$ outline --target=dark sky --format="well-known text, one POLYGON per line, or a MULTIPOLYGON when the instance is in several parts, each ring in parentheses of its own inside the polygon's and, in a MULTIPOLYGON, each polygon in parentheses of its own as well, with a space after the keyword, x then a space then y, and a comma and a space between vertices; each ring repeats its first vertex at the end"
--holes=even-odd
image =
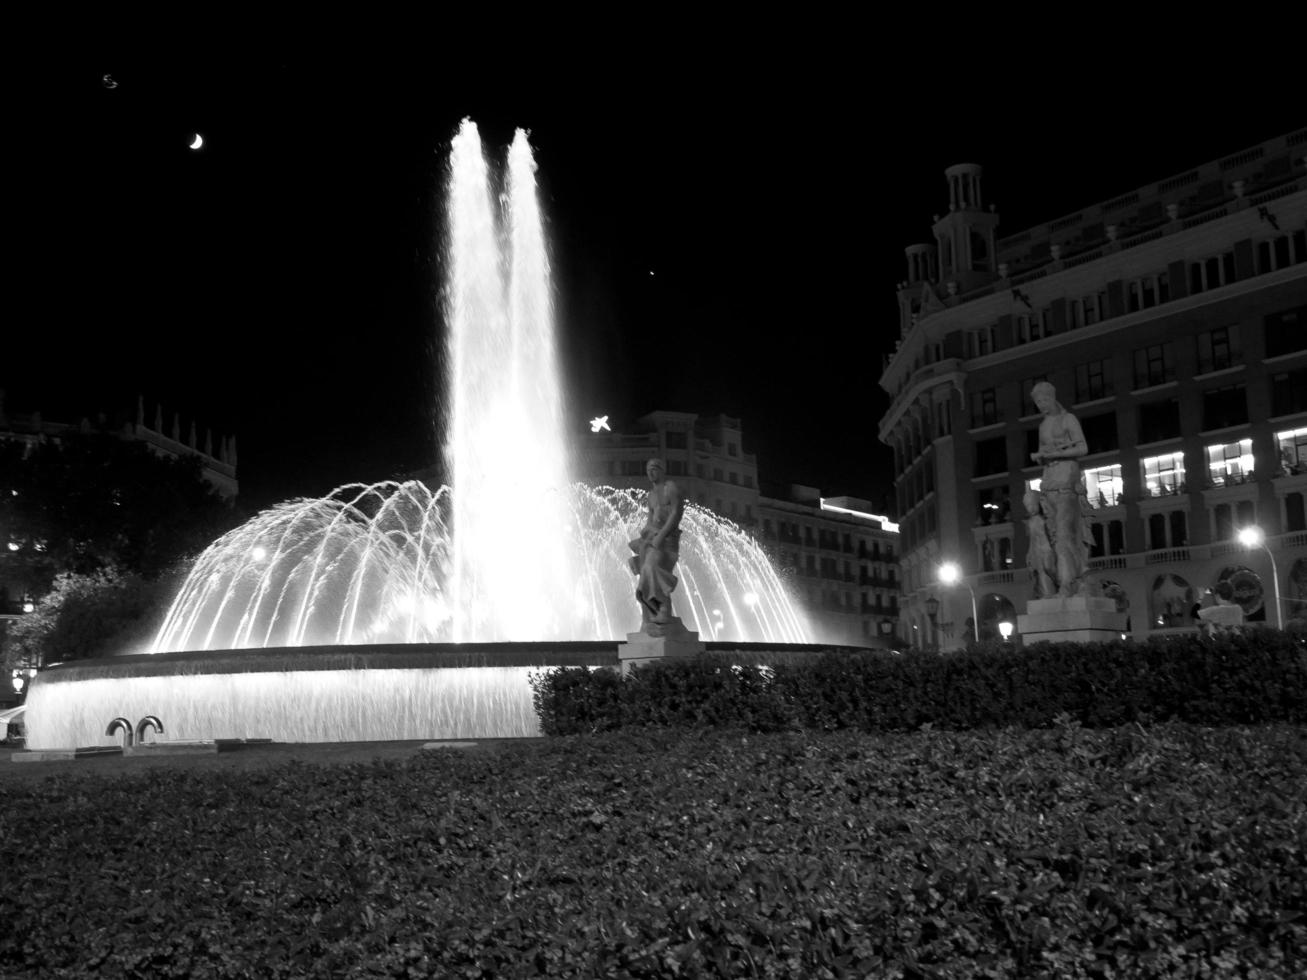
POLYGON ((1056 85, 983 76, 942 82, 932 69, 906 85, 899 68, 870 68, 858 51, 834 49, 803 69, 766 55, 688 58, 673 65, 568 62, 505 71, 447 50, 419 65, 291 55, 169 63, 105 53, 50 65, 22 83, 10 199, 21 256, 10 268, 12 296, 0 375, 10 411, 41 409, 51 418, 133 408, 138 392, 154 402, 239 437, 241 489, 252 507, 426 466, 438 459, 441 199, 446 148, 462 116, 475 118, 496 160, 519 125, 529 129, 539 162, 576 437, 584 439, 588 417, 607 413, 615 430, 657 408, 738 415, 764 476, 879 499, 889 490, 887 458, 874 433, 887 402, 877 386, 881 356, 896 339, 895 283, 904 276, 903 246, 928 238, 931 215, 947 207, 943 168, 965 160, 985 165, 986 198, 999 206, 1003 236, 1304 125, 1292 92, 1255 63, 1224 67, 1222 77, 1259 80, 1192 91, 1210 67, 1176 57, 1118 81, 1071 71, 1056 85), (206 140, 199 152, 186 146, 196 131, 206 140))

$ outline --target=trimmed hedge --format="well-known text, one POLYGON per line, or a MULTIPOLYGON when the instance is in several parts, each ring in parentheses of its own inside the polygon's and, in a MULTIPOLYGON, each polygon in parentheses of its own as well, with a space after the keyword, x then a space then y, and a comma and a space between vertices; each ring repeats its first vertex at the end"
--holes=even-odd
POLYGON ((1307 851, 1303 838, 1307 741, 1301 728, 1126 727, 1096 732, 1064 722, 1050 730, 892 734, 633 731, 604 736, 549 739, 477 752, 429 752, 407 761, 341 766, 294 765, 249 772, 159 769, 110 778, 85 771, 9 785, 0 818, 0 975, 10 980, 68 978, 529 978, 929 978, 1294 977, 1307 967, 1307 851))
POLYGON ((808 663, 738 664, 722 653, 634 668, 626 677, 614 669, 560 668, 533 676, 535 704, 545 735, 592 733, 630 726, 739 727, 755 731, 812 730, 911 731, 924 724, 951 729, 1010 726, 1047 727, 1063 714, 1088 728, 1173 720, 1209 725, 1307 721, 1307 651, 1301 639, 1279 631, 1259 630, 1213 640, 1199 635, 1158 637, 1142 643, 1120 641, 1100 644, 1051 643, 1013 651, 994 645, 959 653, 825 653, 808 663))

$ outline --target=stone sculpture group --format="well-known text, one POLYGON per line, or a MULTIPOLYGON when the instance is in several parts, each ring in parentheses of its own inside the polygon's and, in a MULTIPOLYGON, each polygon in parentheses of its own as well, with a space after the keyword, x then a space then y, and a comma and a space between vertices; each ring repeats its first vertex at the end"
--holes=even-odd
POLYGON ((1086 574, 1089 566, 1089 550, 1092 540, 1089 503, 1078 459, 1089 451, 1078 419, 1057 401, 1055 387, 1046 381, 1032 386, 1031 397, 1043 416, 1039 430, 1039 449, 1031 457, 1034 462, 1044 466, 1039 490, 1028 490, 1023 499, 1029 543, 1027 566, 1031 571, 1036 598, 1067 597, 1088 594, 1086 574))

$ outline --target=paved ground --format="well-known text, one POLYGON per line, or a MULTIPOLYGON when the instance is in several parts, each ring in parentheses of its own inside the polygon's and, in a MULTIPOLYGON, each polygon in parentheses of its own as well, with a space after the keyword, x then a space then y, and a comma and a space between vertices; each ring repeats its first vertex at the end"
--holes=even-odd
POLYGON ((509 743, 543 741, 539 739, 490 739, 477 741, 438 742, 420 741, 288 744, 258 744, 213 754, 194 754, 151 757, 111 755, 86 757, 64 761, 13 762, 12 757, 20 752, 7 746, 0 747, 0 786, 17 779, 39 779, 54 775, 119 775, 159 768, 185 768, 194 771, 246 771, 282 765, 294 761, 318 765, 352 764, 412 757, 423 751, 423 745, 444 745, 451 751, 494 751, 509 743))

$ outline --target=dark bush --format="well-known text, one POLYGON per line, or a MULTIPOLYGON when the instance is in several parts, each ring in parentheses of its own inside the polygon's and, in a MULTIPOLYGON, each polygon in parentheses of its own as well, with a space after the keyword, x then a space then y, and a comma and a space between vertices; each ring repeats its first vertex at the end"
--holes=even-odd
POLYGON ((1018 651, 995 645, 955 654, 826 652, 807 662, 733 665, 727 654, 714 653, 637 668, 624 677, 612 669, 563 668, 534 677, 535 703, 546 735, 607 731, 626 726, 737 727, 755 731, 816 730, 910 731, 924 724, 957 730, 991 726, 1047 727, 1063 714, 1088 727, 1108 727, 1134 722, 1176 720, 1212 725, 1307 721, 1307 656, 1301 638, 1269 629, 1218 638, 1163 636, 1144 643, 1040 644, 1018 651))
POLYGON ((85 574, 68 572, 57 575, 52 590, 39 601, 34 611, 11 624, 6 644, 6 666, 42 665, 138 652, 152 640, 181 584, 182 572, 179 566, 152 579, 111 566, 85 574))

